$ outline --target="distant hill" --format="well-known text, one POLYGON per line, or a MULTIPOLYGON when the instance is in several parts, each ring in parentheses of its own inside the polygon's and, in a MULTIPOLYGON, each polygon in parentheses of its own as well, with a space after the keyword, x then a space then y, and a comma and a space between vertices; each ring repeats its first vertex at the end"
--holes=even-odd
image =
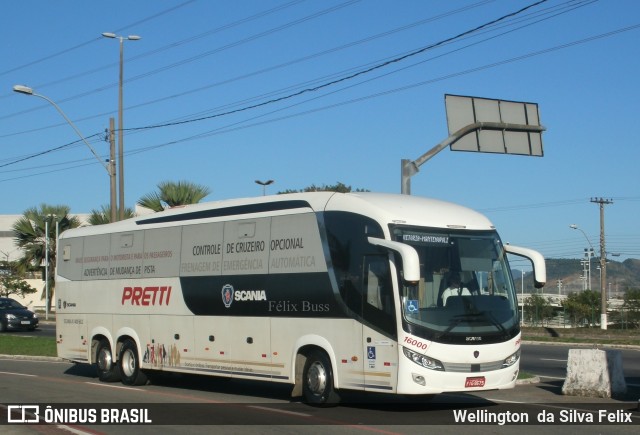
MULTIPOLYGON (((580 259, 545 259, 547 271, 547 283, 545 287, 545 293, 558 292, 558 280, 562 280, 562 294, 581 291, 584 287, 582 264, 580 259)), ((622 298, 626 289, 631 288, 640 289, 640 259, 628 259, 623 262, 609 261, 607 265, 606 275, 607 279, 607 289, 611 297, 618 297, 622 298)), ((598 256, 591 259, 591 287, 598 292, 600 288, 600 272, 598 268, 600 263, 598 256)), ((524 283, 525 292, 530 292, 533 287, 533 278, 530 272, 525 272, 524 283)), ((521 289, 521 271, 513 269, 513 277, 517 288, 521 289)))

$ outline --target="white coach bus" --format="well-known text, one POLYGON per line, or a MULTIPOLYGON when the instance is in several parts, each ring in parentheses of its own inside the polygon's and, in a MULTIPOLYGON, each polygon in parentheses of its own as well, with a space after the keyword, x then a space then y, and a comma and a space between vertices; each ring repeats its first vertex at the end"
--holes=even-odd
POLYGON ((179 372, 291 383, 294 396, 319 405, 338 402, 340 389, 417 395, 456 391, 513 388, 518 374, 521 339, 516 294, 506 254, 512 253, 532 260, 537 287, 545 283, 544 259, 535 251, 502 244, 494 226, 481 214, 454 204, 412 196, 387 194, 318 192, 203 203, 100 226, 84 227, 65 231, 59 239, 56 283, 58 356, 72 361, 96 364, 100 380, 142 385, 149 371, 179 372))

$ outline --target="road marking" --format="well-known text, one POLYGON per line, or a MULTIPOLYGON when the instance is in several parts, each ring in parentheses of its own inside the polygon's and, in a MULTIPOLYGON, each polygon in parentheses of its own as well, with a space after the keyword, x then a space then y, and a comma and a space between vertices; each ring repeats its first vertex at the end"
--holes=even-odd
POLYGON ((86 384, 103 387, 113 388, 118 389, 122 389, 136 391, 143 391, 143 390, 139 388, 135 388, 126 386, 112 385, 101 383, 89 382, 85 382, 85 384, 86 384))
POLYGON ((101 433, 88 428, 83 428, 76 426, 61 425, 57 425, 56 427, 62 430, 70 432, 77 435, 92 435, 99 434, 101 433))
POLYGON ((0 374, 14 375, 17 376, 36 377, 38 377, 37 375, 29 374, 18 373, 12 372, 8 372, 0 371, 0 374))
POLYGON ((303 417, 311 417, 311 415, 309 414, 302 413, 290 411, 282 410, 275 408, 266 407, 253 405, 250 405, 247 407, 251 408, 268 411, 281 413, 291 415, 303 417))
POLYGON ((544 358, 540 358, 541 361, 551 361, 562 362, 566 362, 569 360, 563 359, 554 359, 544 358))

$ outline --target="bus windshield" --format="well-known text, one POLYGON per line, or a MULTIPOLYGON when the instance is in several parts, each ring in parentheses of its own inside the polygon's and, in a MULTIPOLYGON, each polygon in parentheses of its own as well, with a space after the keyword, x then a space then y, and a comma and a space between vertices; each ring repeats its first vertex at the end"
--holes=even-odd
POLYGON ((397 227, 392 230, 396 240, 410 245, 416 249, 420 258, 421 278, 418 283, 403 283, 400 288, 404 329, 411 333, 434 341, 467 343, 480 342, 500 341, 514 336, 519 332, 516 295, 505 253, 497 233, 491 232, 450 231, 434 229, 397 227))

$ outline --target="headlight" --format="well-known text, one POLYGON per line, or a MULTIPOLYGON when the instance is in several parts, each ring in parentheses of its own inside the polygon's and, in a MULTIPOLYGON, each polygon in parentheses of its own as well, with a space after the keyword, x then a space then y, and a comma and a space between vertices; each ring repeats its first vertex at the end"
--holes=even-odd
POLYGON ((17 318, 14 314, 10 314, 10 313, 6 315, 7 320, 16 320, 17 318))
POLYGON ((403 347, 403 351, 404 355, 415 363, 425 368, 432 370, 437 370, 444 371, 443 364, 439 361, 435 359, 419 354, 408 349, 403 347))
POLYGON ((38 319, 38 314, 34 312, 33 314, 33 318, 36 319, 38 319))
POLYGON ((520 350, 519 350, 504 360, 502 365, 504 369, 505 368, 509 367, 516 363, 519 359, 520 355, 520 350))

